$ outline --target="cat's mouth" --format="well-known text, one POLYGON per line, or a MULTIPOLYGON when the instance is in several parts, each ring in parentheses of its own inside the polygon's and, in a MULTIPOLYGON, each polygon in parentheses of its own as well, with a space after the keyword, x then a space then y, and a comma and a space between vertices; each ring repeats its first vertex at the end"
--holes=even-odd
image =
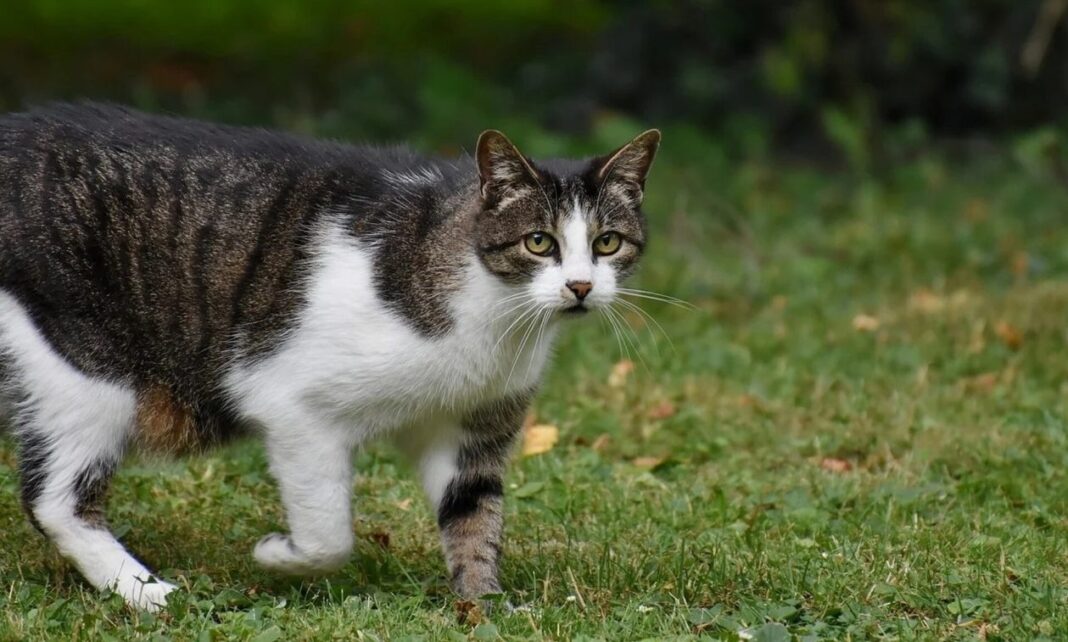
POLYGON ((578 303, 570 307, 563 309, 563 313, 569 315, 581 315, 589 312, 589 308, 581 303, 578 303))

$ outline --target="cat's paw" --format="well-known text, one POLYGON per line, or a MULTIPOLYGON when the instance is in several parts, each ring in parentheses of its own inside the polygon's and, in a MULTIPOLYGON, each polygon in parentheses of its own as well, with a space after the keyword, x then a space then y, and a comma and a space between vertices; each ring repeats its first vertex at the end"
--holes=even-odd
POLYGON ((148 612, 157 612, 166 606, 167 602, 166 596, 179 587, 153 577, 146 580, 138 576, 116 582, 113 590, 119 594, 129 606, 148 612))
POLYGON ((271 533, 260 540, 256 545, 253 552, 254 559, 263 567, 272 571, 295 575, 310 575, 331 572, 343 567, 350 555, 351 547, 325 547, 321 550, 307 551, 301 549, 295 544, 290 536, 280 533, 271 533))

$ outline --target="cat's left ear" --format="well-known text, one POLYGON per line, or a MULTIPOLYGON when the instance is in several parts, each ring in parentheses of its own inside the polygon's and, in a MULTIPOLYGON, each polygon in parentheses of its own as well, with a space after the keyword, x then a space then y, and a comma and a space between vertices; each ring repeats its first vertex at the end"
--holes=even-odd
POLYGON ((625 145, 606 156, 593 160, 593 179, 600 186, 615 182, 619 183, 636 197, 639 205, 643 197, 646 177, 651 167, 661 140, 661 132, 657 129, 651 129, 644 132, 625 145))

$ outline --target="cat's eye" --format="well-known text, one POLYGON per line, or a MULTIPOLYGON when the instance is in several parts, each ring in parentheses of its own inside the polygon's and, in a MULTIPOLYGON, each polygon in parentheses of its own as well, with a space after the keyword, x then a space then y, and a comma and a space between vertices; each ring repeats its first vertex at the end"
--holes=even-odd
POLYGON ((615 253, 620 249, 622 242, 621 236, 615 232, 608 232, 601 235, 594 241, 593 248, 596 254, 604 256, 610 255, 615 253))
POLYGON ((544 232, 535 232, 527 235, 524 239, 524 244, 527 250, 536 255, 543 256, 550 254, 555 247, 555 241, 552 236, 544 232))

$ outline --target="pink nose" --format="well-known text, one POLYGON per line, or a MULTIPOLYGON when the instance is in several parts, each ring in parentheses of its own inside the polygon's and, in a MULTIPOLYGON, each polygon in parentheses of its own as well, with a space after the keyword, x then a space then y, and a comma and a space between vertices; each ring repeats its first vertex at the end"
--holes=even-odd
POLYGON ((588 281, 570 281, 565 284, 575 295, 581 302, 589 293, 592 289, 592 283, 588 281))

